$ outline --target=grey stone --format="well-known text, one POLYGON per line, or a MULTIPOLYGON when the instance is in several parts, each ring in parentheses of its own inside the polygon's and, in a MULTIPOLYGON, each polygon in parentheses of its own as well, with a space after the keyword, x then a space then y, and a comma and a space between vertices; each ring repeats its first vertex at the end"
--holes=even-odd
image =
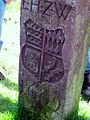
POLYGON ((77 114, 80 93, 83 81, 83 77, 85 61, 85 49, 83 48, 86 48, 87 40, 85 42, 85 30, 86 26, 88 5, 87 4, 88 0, 23 0, 21 3, 21 24, 20 47, 21 51, 20 56, 19 83, 19 100, 24 107, 28 108, 35 107, 40 110, 42 111, 47 105, 51 104, 52 109, 52 120, 64 120, 64 118, 68 116, 70 113, 74 112, 77 114))

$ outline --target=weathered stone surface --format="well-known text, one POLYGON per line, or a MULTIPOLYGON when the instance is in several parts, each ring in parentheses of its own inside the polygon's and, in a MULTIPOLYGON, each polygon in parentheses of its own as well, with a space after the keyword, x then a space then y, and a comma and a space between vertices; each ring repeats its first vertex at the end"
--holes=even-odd
POLYGON ((88 20, 90 20, 90 0, 88 0, 88 20))
POLYGON ((33 107, 37 107, 40 111, 41 110, 47 105, 52 103, 53 113, 52 111, 52 116, 53 116, 52 120, 64 120, 65 115, 66 116, 78 107, 78 102, 81 88, 83 80, 83 76, 84 68, 83 64, 85 64, 85 51, 87 40, 85 42, 85 31, 87 16, 87 0, 23 0, 21 6, 21 36, 20 44, 21 48, 20 61, 20 65, 19 82, 20 90, 19 99, 23 105, 27 108, 33 107))

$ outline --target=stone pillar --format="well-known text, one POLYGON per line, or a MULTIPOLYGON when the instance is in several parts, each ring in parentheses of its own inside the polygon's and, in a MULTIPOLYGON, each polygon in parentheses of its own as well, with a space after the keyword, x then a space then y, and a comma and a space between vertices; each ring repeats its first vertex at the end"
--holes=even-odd
POLYGON ((88 0, 88 18, 90 22, 90 0, 88 0))
POLYGON ((85 50, 87 41, 85 41, 85 31, 87 15, 87 0, 22 0, 21 5, 21 28, 20 45, 21 51, 20 56, 19 89, 20 92, 19 97, 20 104, 26 108, 27 109, 35 108, 41 111, 45 110, 46 106, 48 108, 49 106, 49 112, 46 115, 46 117, 49 117, 49 113, 50 111, 51 116, 51 120, 62 120, 72 112, 74 111, 77 115, 77 110, 79 102, 79 98, 82 84, 83 80, 84 67, 85 63, 85 50))

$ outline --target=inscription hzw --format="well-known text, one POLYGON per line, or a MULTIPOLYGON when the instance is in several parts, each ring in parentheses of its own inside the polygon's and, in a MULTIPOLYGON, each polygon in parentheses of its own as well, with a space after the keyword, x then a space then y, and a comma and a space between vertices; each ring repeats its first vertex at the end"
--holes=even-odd
POLYGON ((23 8, 31 11, 32 12, 41 13, 43 15, 50 16, 54 14, 56 14, 58 19, 64 18, 63 19, 63 21, 64 19, 65 21, 68 16, 72 7, 69 5, 64 4, 66 3, 56 2, 58 1, 53 2, 46 0, 28 0, 30 1, 26 0, 23 0, 23 8))
POLYGON ((64 33, 63 33, 62 29, 51 30, 45 29, 41 27, 35 23, 30 19, 25 23, 26 37, 26 42, 23 48, 21 53, 22 57, 22 61, 25 68, 35 77, 40 81, 43 82, 45 81, 50 82, 57 82, 61 80, 64 75, 64 67, 62 57, 62 48, 65 41, 64 33))

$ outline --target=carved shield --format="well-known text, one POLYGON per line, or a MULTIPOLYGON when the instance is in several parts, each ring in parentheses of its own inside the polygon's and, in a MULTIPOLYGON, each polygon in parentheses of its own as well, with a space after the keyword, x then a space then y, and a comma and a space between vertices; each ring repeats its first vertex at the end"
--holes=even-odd
POLYGON ((35 23, 29 18, 26 22, 25 24, 26 38, 26 42, 23 48, 22 49, 21 55, 22 57, 22 61, 24 66, 30 73, 36 77, 37 77, 38 81, 43 82, 52 82, 52 83, 60 81, 64 75, 64 67, 62 57, 62 49, 65 39, 64 34, 62 29, 50 30, 46 30, 48 29, 43 28, 35 23))

